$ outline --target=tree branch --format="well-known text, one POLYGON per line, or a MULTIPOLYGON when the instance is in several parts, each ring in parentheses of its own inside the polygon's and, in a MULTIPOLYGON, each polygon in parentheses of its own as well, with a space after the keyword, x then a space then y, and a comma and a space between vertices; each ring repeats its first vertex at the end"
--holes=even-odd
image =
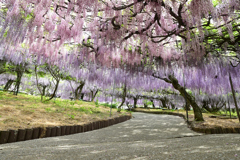
POLYGON ((168 83, 172 83, 172 81, 170 79, 164 78, 161 77, 154 74, 154 73, 151 75, 155 78, 157 78, 163 80, 168 83))

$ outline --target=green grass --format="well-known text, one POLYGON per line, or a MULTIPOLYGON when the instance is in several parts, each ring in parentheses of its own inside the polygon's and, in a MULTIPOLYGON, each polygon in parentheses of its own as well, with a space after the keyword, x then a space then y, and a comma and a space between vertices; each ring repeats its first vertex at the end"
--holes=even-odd
POLYGON ((68 115, 70 119, 74 119, 75 117, 75 116, 71 114, 66 114, 68 115))
MULTIPOLYGON (((109 118, 109 113, 111 105, 106 103, 103 104, 103 105, 98 102, 91 102, 77 101, 65 100, 57 98, 50 101, 41 102, 41 97, 37 96, 27 95, 23 93, 20 93, 16 96, 11 93, 7 92, 0 91, 0 110, 1 116, 0 129, 7 129, 15 127, 15 129, 22 128, 35 127, 39 127, 35 125, 52 125, 50 124, 59 125, 64 125, 84 123, 86 121, 91 121, 99 119, 105 119, 109 118)), ((116 116, 130 114, 123 110, 121 113, 118 113, 116 108, 117 104, 113 104, 112 116, 116 116)))
MULTIPOLYGON (((103 106, 111 108, 111 104, 107 103, 101 103, 102 106, 103 104, 103 106)), ((117 104, 113 103, 115 104, 112 104, 112 108, 116 108, 115 109, 117 108, 117 104)))
MULTIPOLYGON (((221 115, 225 115, 230 116, 230 112, 228 110, 227 113, 224 111, 219 111, 221 112, 217 114, 221 115)), ((233 116, 237 117, 237 113, 235 112, 236 113, 231 112, 231 116, 233 116)))
POLYGON ((99 103, 98 98, 95 102, 96 107, 99 107, 99 103))
POLYGON ((52 111, 51 108, 48 107, 44 109, 48 112, 51 112, 52 111))

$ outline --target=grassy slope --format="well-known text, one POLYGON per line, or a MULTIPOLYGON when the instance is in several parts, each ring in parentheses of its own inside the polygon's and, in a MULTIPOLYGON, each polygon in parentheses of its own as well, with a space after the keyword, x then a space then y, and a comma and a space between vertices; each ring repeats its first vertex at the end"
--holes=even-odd
MULTIPOLYGON (((36 96, 31 96, 23 94, 20 94, 17 96, 1 91, 0 92, 0 130, 13 129, 23 128, 40 127, 55 126, 70 125, 88 123, 86 122, 95 121, 101 119, 105 119, 109 118, 110 108, 101 105, 97 105, 93 102, 75 101, 56 99, 45 103, 41 103, 40 97, 36 96)), ((116 109, 112 109, 112 117, 120 116, 116 109)), ((120 114, 121 115, 125 115, 130 113, 123 111, 120 114)))

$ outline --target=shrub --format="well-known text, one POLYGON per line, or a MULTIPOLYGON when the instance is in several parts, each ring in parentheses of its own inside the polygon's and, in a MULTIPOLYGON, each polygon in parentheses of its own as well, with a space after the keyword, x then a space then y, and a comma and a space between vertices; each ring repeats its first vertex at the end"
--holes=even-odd
POLYGON ((226 100, 221 96, 215 96, 211 97, 204 97, 202 100, 202 108, 203 108, 209 112, 211 113, 218 112, 225 106, 226 102, 226 100))
MULTIPOLYGON (((111 104, 107 103, 103 103, 100 105, 104 105, 103 106, 111 108, 111 104)), ((115 104, 112 104, 112 108, 117 108, 117 104, 113 103, 115 104)))
POLYGON ((98 98, 95 102, 96 107, 99 107, 99 103, 98 98))

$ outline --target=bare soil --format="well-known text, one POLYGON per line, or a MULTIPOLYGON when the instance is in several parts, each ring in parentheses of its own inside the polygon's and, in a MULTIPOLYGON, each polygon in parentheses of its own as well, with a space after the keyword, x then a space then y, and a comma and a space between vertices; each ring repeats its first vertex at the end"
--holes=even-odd
MULTIPOLYGON (((38 127, 62 126, 67 125, 79 125, 90 122, 104 119, 108 119, 110 115, 110 108, 102 105, 98 105, 94 102, 74 101, 58 99, 52 100, 48 102, 42 103, 39 96, 31 96, 23 94, 19 94, 18 96, 15 96, 10 93, 0 91, 0 130, 18 129, 22 129, 38 127)), ((120 113, 115 109, 112 109, 112 117, 117 117, 123 115, 130 115, 125 110, 120 113)))

